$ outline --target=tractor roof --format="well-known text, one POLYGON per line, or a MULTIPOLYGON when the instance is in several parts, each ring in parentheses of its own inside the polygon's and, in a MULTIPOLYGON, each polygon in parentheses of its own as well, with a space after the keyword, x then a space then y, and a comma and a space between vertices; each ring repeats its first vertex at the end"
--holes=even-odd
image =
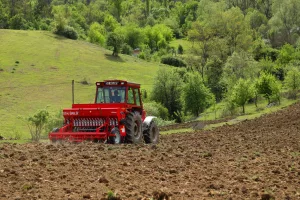
POLYGON ((140 84, 136 83, 128 82, 125 80, 105 80, 102 82, 96 82, 96 85, 99 86, 127 86, 140 87, 140 84))

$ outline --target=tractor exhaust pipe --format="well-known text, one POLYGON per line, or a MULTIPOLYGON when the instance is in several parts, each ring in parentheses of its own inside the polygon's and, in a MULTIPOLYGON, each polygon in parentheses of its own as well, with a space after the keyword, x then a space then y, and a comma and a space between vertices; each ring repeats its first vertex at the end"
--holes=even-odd
POLYGON ((74 104, 74 80, 72 80, 72 104, 74 104))

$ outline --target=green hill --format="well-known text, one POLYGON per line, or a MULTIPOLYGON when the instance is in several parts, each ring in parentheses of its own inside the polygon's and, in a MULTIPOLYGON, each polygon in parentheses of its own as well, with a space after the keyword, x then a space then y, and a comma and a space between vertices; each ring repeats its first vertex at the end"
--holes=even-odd
POLYGON ((118 58, 112 57, 111 52, 98 46, 86 42, 70 40, 55 35, 49 32, 37 31, 26 31, 0 30, 0 125, 1 129, 0 134, 8 138, 19 131, 24 137, 29 137, 29 132, 24 121, 20 118, 33 114, 38 109, 47 107, 51 111, 56 112, 62 108, 71 106, 71 81, 75 79, 75 103, 90 103, 94 102, 95 88, 94 82, 109 79, 124 79, 142 84, 142 89, 151 90, 154 78, 160 64, 147 62, 131 56, 122 55, 118 58), (85 85, 80 83, 86 81, 91 84, 85 85))

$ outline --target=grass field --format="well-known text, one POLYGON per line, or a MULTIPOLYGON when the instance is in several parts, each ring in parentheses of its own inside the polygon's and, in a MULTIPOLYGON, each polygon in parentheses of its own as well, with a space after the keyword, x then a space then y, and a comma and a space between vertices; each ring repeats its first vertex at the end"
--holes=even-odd
POLYGON ((25 138, 29 138, 29 133, 25 123, 22 119, 32 114, 37 110, 47 107, 50 112, 56 112, 65 107, 70 107, 72 102, 71 87, 71 81, 75 79, 75 103, 90 103, 94 102, 95 88, 94 82, 109 79, 125 79, 129 81, 140 83, 142 85, 142 89, 151 90, 154 78, 159 67, 163 67, 156 63, 146 62, 131 56, 122 55, 118 58, 112 57, 111 52, 100 47, 83 41, 76 41, 57 36, 49 32, 37 31, 26 31, 4 30, 0 30, 0 125, 1 129, 0 134, 5 137, 10 137, 18 134, 25 138), (87 81, 90 85, 84 85, 79 82, 87 81))

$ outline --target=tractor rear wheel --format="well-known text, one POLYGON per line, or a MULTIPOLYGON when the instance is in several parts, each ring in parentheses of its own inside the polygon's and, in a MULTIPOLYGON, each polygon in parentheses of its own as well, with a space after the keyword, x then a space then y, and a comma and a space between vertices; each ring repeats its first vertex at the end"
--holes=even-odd
POLYGON ((159 131, 157 125, 152 121, 148 129, 147 129, 143 132, 145 143, 149 144, 150 143, 157 144, 159 141, 159 131))
POLYGON ((131 112, 127 114, 125 124, 126 135, 125 140, 128 143, 134 143, 134 144, 143 142, 142 141, 142 121, 141 116, 137 113, 133 113, 131 112))

